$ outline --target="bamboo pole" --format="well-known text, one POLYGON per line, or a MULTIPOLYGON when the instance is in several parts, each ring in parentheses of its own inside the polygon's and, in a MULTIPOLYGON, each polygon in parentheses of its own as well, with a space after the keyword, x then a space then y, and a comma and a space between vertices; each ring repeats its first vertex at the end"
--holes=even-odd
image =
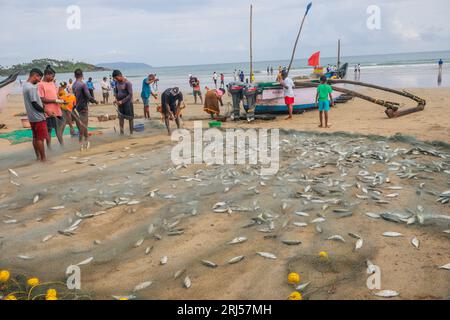
POLYGON ((252 83, 253 77, 253 5, 250 5, 250 83, 252 83))
POLYGON ((340 68, 341 60, 340 62, 341 48, 341 43, 339 38, 338 41, 338 53, 337 66, 337 70, 341 69, 340 68))
POLYGON ((312 3, 308 4, 306 11, 303 17, 299 31, 296 39, 292 54, 289 66, 287 72, 288 76, 289 75, 295 56, 296 51, 298 43, 303 27, 306 17, 312 5, 312 3))

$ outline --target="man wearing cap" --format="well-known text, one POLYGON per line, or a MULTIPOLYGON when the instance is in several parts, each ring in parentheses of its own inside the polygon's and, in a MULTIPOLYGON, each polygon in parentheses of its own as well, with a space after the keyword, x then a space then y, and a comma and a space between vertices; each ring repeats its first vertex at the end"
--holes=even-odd
POLYGON ((171 135, 170 122, 171 120, 175 120, 178 129, 180 129, 180 122, 179 115, 181 104, 183 101, 183 95, 177 86, 173 88, 170 88, 164 91, 161 96, 161 102, 162 112, 164 116, 166 125, 169 135, 171 135))

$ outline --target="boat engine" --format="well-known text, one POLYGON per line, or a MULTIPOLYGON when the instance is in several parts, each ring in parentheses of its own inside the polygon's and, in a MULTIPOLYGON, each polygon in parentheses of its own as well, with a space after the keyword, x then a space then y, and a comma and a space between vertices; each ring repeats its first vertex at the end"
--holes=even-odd
POLYGON ((245 83, 237 82, 233 82, 229 84, 228 85, 228 91, 231 95, 232 97, 233 111, 233 117, 235 121, 239 121, 240 117, 240 106, 244 96, 243 97, 243 92, 246 85, 245 83))
POLYGON ((262 92, 258 87, 258 86, 251 84, 247 84, 243 90, 243 94, 246 100, 247 104, 247 109, 246 107, 247 115, 247 122, 251 122, 255 120, 255 109, 256 105, 257 95, 262 93, 262 92))

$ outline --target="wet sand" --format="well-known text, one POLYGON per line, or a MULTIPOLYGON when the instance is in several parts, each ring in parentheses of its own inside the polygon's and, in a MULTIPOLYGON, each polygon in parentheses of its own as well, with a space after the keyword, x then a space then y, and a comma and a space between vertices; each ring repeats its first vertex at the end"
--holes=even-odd
MULTIPOLYGON (((79 154, 76 141, 69 141, 63 153, 56 144, 50 155, 51 163, 47 165, 34 163, 30 143, 13 146, 1 140, 0 191, 1 222, 0 227, 1 268, 48 280, 64 280, 66 267, 94 256, 92 263, 82 267, 82 289, 97 299, 110 299, 112 295, 130 295, 137 284, 146 281, 153 281, 150 287, 135 294, 141 299, 285 299, 294 290, 286 281, 287 273, 294 271, 302 274, 302 282, 312 282, 304 294, 307 299, 377 299, 367 287, 366 261, 370 260, 382 269, 382 288, 400 292, 400 299, 449 299, 450 278, 448 270, 437 269, 450 262, 449 235, 442 231, 450 229, 448 222, 406 225, 366 217, 364 212, 377 212, 415 210, 419 204, 428 212, 450 216, 449 204, 436 203, 436 196, 423 191, 418 197, 419 184, 425 182, 425 190, 439 193, 449 189, 450 174, 434 172, 429 174, 433 181, 422 178, 401 180, 394 171, 387 173, 385 164, 374 161, 363 166, 353 165, 345 177, 333 164, 311 169, 302 165, 322 159, 316 145, 328 148, 330 144, 361 146, 389 144, 386 150, 411 149, 412 144, 380 138, 317 136, 316 132, 344 132, 388 137, 400 133, 425 141, 450 142, 449 114, 445 111, 449 103, 449 89, 411 90, 429 101, 426 111, 398 119, 387 119, 381 107, 356 100, 340 106, 331 113, 332 130, 319 130, 317 111, 308 112, 287 123, 282 115, 275 121, 240 125, 253 127, 280 128, 305 132, 284 131, 281 138, 299 145, 301 153, 284 146, 280 173, 266 181, 254 174, 252 166, 235 167, 196 165, 176 169, 170 161, 170 152, 173 145, 159 121, 146 122, 146 133, 138 133, 132 138, 119 138, 113 129, 118 122, 99 123, 93 120, 92 126, 105 128, 103 136, 93 137, 91 150, 79 154), (383 191, 383 198, 387 193, 398 192, 399 196, 384 206, 355 197, 364 193, 353 184, 344 194, 326 198, 340 198, 343 202, 325 207, 299 197, 311 183, 306 180, 328 175, 334 182, 354 184, 360 169, 375 173, 383 170, 392 181, 388 185, 403 186, 401 191, 383 191), (241 228, 262 213, 269 213, 274 219, 274 229, 271 233, 260 232, 267 224, 241 228), (99 216, 83 219, 72 237, 58 233, 73 224, 81 215, 95 213, 99 216), (212 212, 213 205, 223 201, 246 211, 235 210, 230 214, 212 212), (332 210, 343 206, 352 208, 353 217, 338 219, 332 210), (354 251, 355 240, 348 236, 349 232, 360 234, 364 239, 363 249, 354 251), (323 233, 318 233, 311 221, 319 215, 326 216, 326 222, 322 223, 323 233), (255 254, 260 251, 274 253, 278 259, 270 261, 255 254), (240 235, 249 238, 245 243, 234 245, 226 244, 240 235), (386 238, 381 235, 387 231, 402 232, 402 238, 386 238), (227 260, 243 254, 246 258, 238 264, 228 265, 227 260), (206 268, 199 260, 211 260, 219 265, 217 269, 206 268), (345 243, 325 240, 336 233, 347 239, 345 243), (320 251, 327 251, 331 257, 328 262, 320 261, 317 256, 320 251), (187 274, 193 280, 191 289, 183 288, 182 281, 187 274), (281 239, 301 240, 300 246, 286 246, 281 239), (414 248, 410 242, 414 236, 422 241, 419 249, 414 248), (175 281, 174 272, 185 268, 187 272, 175 281), (309 218, 296 216, 295 211, 308 211, 309 218), (184 234, 169 237, 170 230, 182 230, 184 234), (306 228, 295 227, 292 222, 307 222, 306 228), (162 267, 159 259, 168 255, 168 263, 162 267), (19 178, 10 175, 8 167, 19 173, 19 178), (150 235, 147 230, 152 223, 156 229, 150 235), (18 255, 31 256, 31 260, 19 259, 18 255), (308 156, 298 159, 304 150, 309 151, 308 156), (41 199, 33 205, 33 197, 38 194, 41 199), (54 237, 46 242, 41 242, 48 234, 54 237), (16 219, 18 223, 6 224, 9 219, 16 219), (57 206, 65 206, 59 210, 49 209, 57 206), (137 204, 125 204, 135 199, 137 204), (123 204, 111 205, 112 200, 123 204), (17 187, 10 180, 21 184, 17 187), (143 239, 142 245, 136 246, 143 239)), ((12 129, 19 128, 19 119, 10 116, 23 110, 20 96, 13 96, 6 112, 0 114, 0 121, 12 129)), ((410 160, 422 164, 449 163, 447 159, 421 154, 399 155, 389 160, 398 162, 410 160)), ((192 97, 188 96, 188 108, 184 115, 186 128, 192 128, 191 118, 207 118, 200 105, 192 105, 192 97)), ((92 113, 114 113, 111 106, 93 107, 92 113)), ((447 147, 424 145, 445 154, 450 152, 447 147)), ((138 103, 135 107, 138 114, 142 113, 138 103)), ((152 107, 152 116, 157 119, 158 115, 152 107)), ((224 127, 235 127, 234 123, 226 123, 224 127)), ((315 191, 310 194, 319 197, 315 191)))

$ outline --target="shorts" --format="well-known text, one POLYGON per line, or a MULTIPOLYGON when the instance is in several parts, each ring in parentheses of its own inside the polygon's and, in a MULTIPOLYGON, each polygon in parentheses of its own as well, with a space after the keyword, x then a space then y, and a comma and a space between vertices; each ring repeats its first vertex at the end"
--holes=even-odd
POLYGON ((318 103, 319 111, 323 111, 328 112, 330 111, 330 101, 326 100, 327 101, 318 101, 318 103))
POLYGON ((47 123, 46 121, 42 121, 40 122, 32 122, 31 124, 30 122, 33 135, 33 139, 39 141, 43 141, 47 139, 48 137, 47 123))
POLYGON ((104 100, 105 99, 109 98, 109 92, 104 92, 103 95, 104 100))
POLYGON ((141 97, 143 101, 144 107, 148 107, 149 105, 149 98, 145 97, 141 97))
MULTIPOLYGON (((175 104, 168 106, 170 107, 170 111, 175 115, 177 112, 177 105, 175 104)), ((162 113, 166 115, 168 114, 167 106, 165 105, 162 106, 162 111, 163 111, 162 113)))
POLYGON ((46 119, 46 123, 48 131, 50 131, 53 129, 57 130, 58 129, 60 125, 59 124, 63 122, 63 118, 61 117, 50 117, 46 119))
POLYGON ((134 107, 132 102, 128 102, 128 103, 123 104, 118 107, 119 113, 119 118, 130 120, 133 120, 134 118, 134 107))
POLYGON ((293 97, 285 97, 285 104, 288 105, 293 105, 295 101, 295 98, 293 97))
POLYGON ((197 96, 201 96, 201 91, 197 90, 194 90, 193 92, 193 96, 196 97, 197 96))

